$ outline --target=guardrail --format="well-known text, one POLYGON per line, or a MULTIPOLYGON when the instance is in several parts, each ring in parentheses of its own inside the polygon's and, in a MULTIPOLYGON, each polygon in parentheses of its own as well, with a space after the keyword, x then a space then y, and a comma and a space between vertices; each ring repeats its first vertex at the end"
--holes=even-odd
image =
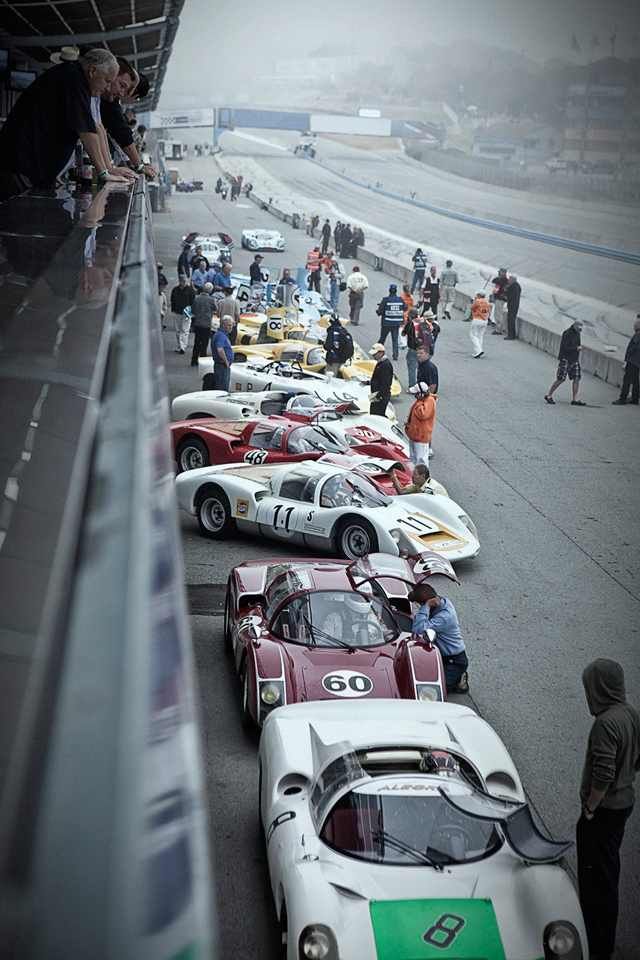
POLYGON ((208 846, 191 650, 169 444, 168 411, 147 186, 141 177, 132 189, 99 192, 77 223, 61 221, 75 198, 21 197, 0 208, 0 240, 12 257, 17 223, 37 223, 38 236, 23 235, 21 247, 45 254, 39 275, 16 299, 0 350, 0 407, 9 400, 16 429, 3 437, 3 463, 11 463, 12 510, 0 514, 0 578, 12 590, 0 606, 0 682, 11 694, 6 710, 11 737, 2 737, 4 778, 0 799, 0 940, 3 956, 43 958, 67 955, 96 958, 213 956, 208 846), (41 242, 48 229, 56 252, 41 242))

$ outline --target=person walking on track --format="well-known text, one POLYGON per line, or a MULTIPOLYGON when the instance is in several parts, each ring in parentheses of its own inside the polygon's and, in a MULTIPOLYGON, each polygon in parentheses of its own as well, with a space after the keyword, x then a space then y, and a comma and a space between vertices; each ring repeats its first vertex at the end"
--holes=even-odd
POLYGON ((367 278, 360 270, 359 265, 354 265, 351 273, 348 277, 346 282, 348 293, 350 317, 350 321, 354 326, 359 324, 360 313, 364 302, 364 293, 368 289, 369 283, 367 278))
POLYGON ((563 332, 561 339, 558 357, 558 365, 556 379, 543 399, 549 404, 554 404, 553 394, 568 376, 572 386, 572 397, 571 404, 577 406, 587 406, 584 402, 578 399, 578 394, 581 376, 580 354, 581 348, 581 332, 583 324, 580 320, 575 320, 572 325, 563 332))
POLYGON ((491 305, 487 299, 483 291, 479 291, 471 305, 471 322, 469 335, 472 343, 473 351, 473 357, 477 359, 484 355, 483 345, 483 341, 491 311, 491 305))

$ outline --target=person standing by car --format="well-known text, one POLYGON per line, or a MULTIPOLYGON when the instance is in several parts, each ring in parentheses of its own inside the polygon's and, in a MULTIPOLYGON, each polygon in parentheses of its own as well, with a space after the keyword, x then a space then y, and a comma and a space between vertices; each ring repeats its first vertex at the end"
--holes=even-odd
POLYGON ((194 298, 192 309, 192 328, 194 332, 194 342, 191 361, 191 366, 197 366, 199 357, 207 355, 207 350, 212 328, 212 321, 216 308, 216 300, 212 295, 213 287, 212 283, 205 283, 204 287, 194 298))
POLYGON ((258 284, 262 284, 266 282, 266 279, 262 271, 262 266, 263 256, 259 254, 256 254, 253 261, 250 265, 249 271, 250 277, 250 282, 251 286, 258 284))
POLYGON ((184 354, 187 348, 191 321, 190 316, 184 313, 187 308, 192 308, 195 297, 195 292, 192 286, 187 283, 187 278, 184 274, 180 274, 178 284, 171 292, 170 304, 176 338, 176 353, 184 354))
POLYGON ((493 290, 490 298, 494 303, 493 316, 495 327, 493 335, 501 335, 507 333, 505 315, 507 304, 506 288, 508 284, 507 268, 500 267, 497 275, 492 280, 493 290))
POLYGON ((417 248, 412 258, 414 270, 410 292, 412 295, 416 289, 420 290, 422 287, 424 282, 427 264, 428 263, 427 258, 421 248, 417 248))
POLYGON ((370 381, 370 414, 384 416, 391 398, 391 391, 394 375, 392 362, 387 358, 383 343, 375 343, 369 352, 376 362, 370 381))
POLYGON ((452 260, 448 259, 445 265, 445 269, 441 272, 440 283, 440 300, 443 314, 447 319, 451 319, 450 308, 455 305, 456 293, 456 288, 458 281, 458 276, 457 271, 453 268, 453 264, 452 260))
POLYGON ((638 406, 640 399, 640 314, 638 314, 634 326, 634 333, 630 339, 625 352, 624 375, 619 398, 613 401, 613 405, 624 405, 628 402, 638 406), (631 388, 631 400, 627 401, 628 393, 631 388))
POLYGON ((600 657, 589 664, 583 672, 582 680, 589 711, 595 718, 589 735, 580 789, 581 813, 576 829, 579 895, 587 932, 591 960, 609 960, 614 952, 618 911, 619 855, 626 824, 634 805, 634 780, 640 768, 640 715, 626 700, 623 667, 615 661, 600 657))
POLYGON ((314 290, 320 294, 321 288, 321 255, 319 246, 315 246, 307 255, 306 269, 309 271, 308 276, 308 291, 314 290))
POLYGON ((234 288, 233 286, 225 295, 217 300, 216 307, 216 312, 219 317, 230 316, 233 322, 233 328, 228 337, 233 345, 236 339, 237 327, 241 313, 241 307, 239 302, 233 294, 234 288))
POLYGON ((178 276, 183 275, 187 278, 189 278, 191 273, 191 268, 190 245, 187 241, 183 243, 183 248, 179 256, 177 263, 177 270, 178 276))
POLYGON ((354 326, 359 324, 360 313, 364 302, 364 294, 369 285, 368 279, 360 270, 359 265, 354 265, 351 273, 348 277, 346 283, 348 292, 350 321, 354 326))
POLYGON ((517 339, 517 319, 521 296, 521 287, 515 274, 509 274, 508 281, 505 291, 507 308, 507 333, 505 337, 506 340, 513 340, 517 339))
POLYGON ((491 305, 488 301, 483 291, 479 291, 471 305, 471 321, 469 335, 472 343, 473 351, 473 357, 477 359, 484 355, 483 344, 484 337, 491 312, 491 305))
POLYGON ((418 347, 417 352, 418 367, 417 368, 417 381, 425 383, 428 385, 431 393, 437 396, 439 384, 439 378, 438 369, 431 359, 426 348, 422 347, 418 347))
POLYGON ((467 693, 469 689, 467 669, 468 660, 457 613, 453 604, 449 599, 439 596, 431 586, 425 583, 419 583, 408 594, 409 602, 421 604, 413 619, 412 632, 416 638, 423 638, 427 630, 434 630, 436 635, 434 641, 443 659, 447 692, 467 693))
POLYGON ((354 350, 353 340, 350 333, 344 328, 337 313, 331 316, 324 346, 326 354, 326 372, 337 376, 342 365, 352 358, 354 350))
POLYGON ((234 351, 229 337, 234 327, 234 321, 232 316, 222 315, 220 327, 211 337, 211 350, 214 363, 214 382, 213 389, 228 391, 230 382, 230 367, 233 361, 234 351))
POLYGON ((572 396, 571 405, 585 406, 585 402, 577 400, 581 376, 580 354, 581 348, 581 332, 583 324, 580 320, 575 320, 572 325, 563 332, 561 339, 558 357, 558 365, 556 379, 543 399, 549 404, 554 404, 553 394, 568 376, 572 386, 572 396))
POLYGON ((436 401, 427 383, 420 381, 408 390, 416 398, 410 410, 405 426, 405 432, 409 440, 410 450, 410 458, 414 464, 423 463, 428 467, 431 441, 435 423, 436 401))
POLYGON ((321 251, 322 255, 326 255, 329 248, 331 237, 331 228, 329 219, 326 219, 323 225, 321 232, 322 241, 321 246, 321 251))
POLYGON ((415 308, 410 310, 401 332, 406 339, 407 352, 406 356, 408 388, 412 387, 417 381, 418 351, 420 347, 426 348, 431 354, 433 345, 433 341, 426 328, 418 316, 418 312, 415 308))
POLYGON ((397 287, 394 283, 389 288, 389 294, 380 301, 376 311, 381 321, 379 342, 384 345, 387 335, 391 334, 393 354, 393 359, 398 361, 399 339, 399 332, 404 318, 405 304, 402 298, 397 295, 397 287))

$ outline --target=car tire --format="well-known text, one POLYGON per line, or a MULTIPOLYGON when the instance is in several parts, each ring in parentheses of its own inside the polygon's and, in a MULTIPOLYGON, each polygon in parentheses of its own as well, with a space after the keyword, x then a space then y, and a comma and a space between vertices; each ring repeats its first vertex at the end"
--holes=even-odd
POLYGON ((194 420, 207 418, 208 419, 212 419, 216 418, 210 413, 202 412, 195 412, 188 415, 182 419, 189 420, 194 420))
POLYGON ((241 702, 242 720, 242 725, 247 732, 253 735, 257 734, 257 729, 256 722, 251 714, 249 704, 249 689, 247 663, 245 657, 242 663, 240 670, 241 702))
POLYGON ((225 602, 223 628, 223 643, 225 652, 231 656, 233 652, 233 648, 231 636, 231 620, 230 597, 231 595, 229 582, 228 581, 225 602))
POLYGON ((176 450, 176 462, 179 473, 211 465, 210 464, 210 458, 208 449, 205 443, 197 437, 187 437, 180 442, 176 450))
POLYGON ((341 521, 335 536, 336 551, 345 559, 354 560, 378 551, 378 540, 374 528, 367 520, 356 517, 347 517, 341 521))
POLYGON ((219 486, 210 484, 198 491, 195 502, 196 514, 201 534, 206 537, 213 539, 223 539, 230 535, 235 529, 235 521, 232 517, 228 497, 219 486))

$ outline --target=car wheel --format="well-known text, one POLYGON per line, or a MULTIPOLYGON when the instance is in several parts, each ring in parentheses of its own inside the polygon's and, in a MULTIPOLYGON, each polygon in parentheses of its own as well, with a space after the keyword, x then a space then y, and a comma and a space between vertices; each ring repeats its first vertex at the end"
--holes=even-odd
POLYGON ((249 733, 256 733, 256 723, 250 712, 250 698, 249 681, 246 658, 243 661, 240 672, 242 722, 243 726, 249 733))
POLYGON ((210 413, 202 412, 194 412, 183 418, 183 419, 188 420, 194 420, 198 419, 207 418, 211 419, 215 417, 210 413))
POLYGON ((230 599, 232 594, 228 583, 225 601, 223 633, 223 640, 225 651, 231 656, 233 649, 231 634, 231 624, 232 616, 230 599))
POLYGON ((176 459, 178 468, 178 472, 183 472, 204 467, 210 465, 210 459, 208 450, 205 443, 196 437, 188 437, 180 442, 176 451, 176 459))
POLYGON ((371 524, 367 520, 352 518, 347 518, 340 525, 336 538, 337 552, 346 559, 355 560, 378 551, 378 543, 375 531, 371 524))
POLYGON ((209 485, 198 493, 196 501, 196 514, 201 534, 212 539, 222 539, 229 535, 235 528, 235 522, 232 517, 229 501, 225 493, 219 486, 209 485))

